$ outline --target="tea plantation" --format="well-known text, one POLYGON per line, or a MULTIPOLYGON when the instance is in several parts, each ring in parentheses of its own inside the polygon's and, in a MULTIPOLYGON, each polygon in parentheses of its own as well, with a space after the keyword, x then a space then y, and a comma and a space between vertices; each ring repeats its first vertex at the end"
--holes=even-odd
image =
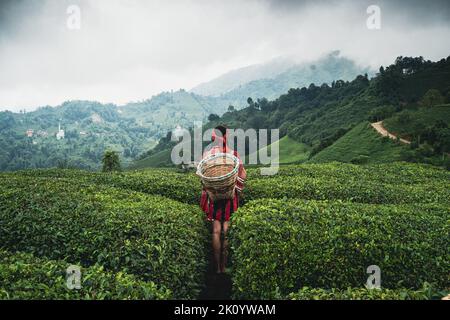
MULTIPOLYGON (((436 299, 448 293, 450 286, 450 172, 433 166, 399 163, 361 166, 337 163, 282 166, 276 176, 261 176, 257 168, 250 169, 241 207, 233 216, 229 235, 232 259, 230 269, 233 285, 233 299, 436 299), (375 264, 381 268, 382 290, 364 288, 368 275, 365 268, 375 264)), ((168 169, 159 169, 106 174, 75 170, 45 170, 31 170, 0 174, 0 299, 197 299, 204 285, 210 239, 204 216, 197 204, 202 186, 193 172, 183 173, 168 169), (82 289, 67 290, 65 276, 68 265, 79 265, 82 272, 82 289)))

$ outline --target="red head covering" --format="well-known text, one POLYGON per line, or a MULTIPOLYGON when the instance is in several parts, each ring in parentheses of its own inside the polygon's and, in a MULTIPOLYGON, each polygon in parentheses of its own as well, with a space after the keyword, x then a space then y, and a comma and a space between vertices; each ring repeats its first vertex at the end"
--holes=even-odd
POLYGON ((213 129, 212 134, 212 141, 216 142, 218 147, 220 148, 221 152, 226 153, 229 151, 229 148, 227 144, 227 134, 223 135, 223 137, 216 134, 216 130, 218 129, 213 129))

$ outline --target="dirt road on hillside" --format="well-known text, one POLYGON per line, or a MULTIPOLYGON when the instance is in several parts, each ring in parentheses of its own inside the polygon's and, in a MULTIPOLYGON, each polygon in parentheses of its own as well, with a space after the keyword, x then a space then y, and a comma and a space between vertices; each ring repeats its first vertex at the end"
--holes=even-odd
MULTIPOLYGON (((383 136, 386 136, 394 140, 397 140, 397 136, 396 136, 393 134, 388 132, 384 127, 381 120, 380 122, 372 123, 371 122, 372 127, 380 134, 383 136)), ((411 144, 411 142, 405 139, 400 138, 399 142, 406 144, 411 144)))

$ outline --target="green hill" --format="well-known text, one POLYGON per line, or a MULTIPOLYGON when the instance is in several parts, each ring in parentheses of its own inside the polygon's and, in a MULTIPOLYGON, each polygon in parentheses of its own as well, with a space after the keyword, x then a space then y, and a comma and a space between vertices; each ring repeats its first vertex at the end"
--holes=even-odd
POLYGON ((279 147, 279 158, 280 164, 300 163, 308 159, 309 153, 311 148, 307 145, 294 140, 287 135, 276 142, 259 150, 258 152, 267 153, 269 156, 273 147, 279 147))
POLYGON ((426 128, 434 126, 437 122, 443 122, 448 126, 450 126, 450 104, 449 104, 432 107, 425 107, 406 109, 383 121, 383 126, 390 132, 403 138, 411 140, 413 138, 419 133, 426 130, 426 128))
POLYGON ((371 126, 369 122, 363 122, 351 130, 331 145, 312 157, 308 162, 313 163, 319 163, 337 161, 351 163, 380 163, 393 161, 397 161, 401 159, 401 152, 407 148, 398 144, 394 141, 388 138, 384 138, 377 133, 371 126))
POLYGON ((137 160, 132 163, 129 168, 130 169, 139 169, 155 167, 160 167, 169 166, 171 165, 170 154, 171 156, 171 151, 170 149, 166 149, 158 152, 142 159, 137 160))

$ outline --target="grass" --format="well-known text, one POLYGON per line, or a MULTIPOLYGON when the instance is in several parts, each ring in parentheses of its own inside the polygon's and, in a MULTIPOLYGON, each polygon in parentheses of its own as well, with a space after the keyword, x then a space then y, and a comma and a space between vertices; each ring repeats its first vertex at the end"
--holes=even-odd
POLYGON ((333 144, 311 158, 308 163, 319 163, 335 161, 343 162, 368 163, 379 163, 396 161, 401 160, 401 152, 405 147, 400 145, 393 141, 382 137, 374 130, 368 122, 363 122, 351 130, 333 144))
POLYGON ((140 160, 135 161, 134 163, 130 165, 129 169, 140 169, 152 167, 158 167, 167 166, 171 164, 170 155, 171 157, 171 150, 162 150, 150 156, 140 160))
POLYGON ((259 152, 267 153, 269 156, 271 153, 271 148, 278 146, 279 148, 279 158, 280 164, 284 164, 297 163, 303 162, 307 160, 310 152, 310 148, 308 145, 298 142, 287 136, 286 136, 270 145, 260 149, 259 152))

